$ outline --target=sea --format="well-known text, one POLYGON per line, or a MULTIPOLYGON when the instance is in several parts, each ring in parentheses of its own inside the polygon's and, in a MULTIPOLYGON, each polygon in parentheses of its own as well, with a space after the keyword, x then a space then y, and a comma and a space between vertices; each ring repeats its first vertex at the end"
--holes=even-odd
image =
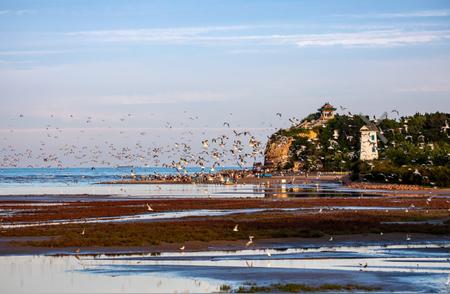
MULTIPOLYGON (((94 167, 92 168, 4 168, 0 169, 0 187, 31 186, 55 186, 78 185, 89 185, 118 180, 130 176, 132 172, 137 175, 172 175, 179 174, 178 170, 174 168, 158 167, 94 167)), ((193 167, 189 167, 185 169, 187 174, 204 173, 210 173, 228 169, 239 170, 241 167, 218 167, 213 171, 209 168, 193 167)))
MULTIPOLYGON (((208 196, 215 191, 207 192, 202 192, 202 185, 196 185, 194 188, 189 185, 145 185, 101 184, 101 183, 119 180, 130 176, 132 173, 136 175, 172 175, 179 174, 178 170, 173 168, 157 167, 133 167, 105 167, 83 168, 0 168, 0 194, 3 200, 7 200, 4 196, 20 196, 27 197, 31 195, 80 195, 84 194, 95 195, 142 196, 155 196, 192 197, 202 195, 203 197, 208 196)), ((189 174, 200 173, 212 173, 227 169, 239 170, 241 167, 216 167, 213 172, 211 168, 189 167, 183 173, 189 174)), ((208 187, 208 190, 217 190, 217 187, 208 187)))

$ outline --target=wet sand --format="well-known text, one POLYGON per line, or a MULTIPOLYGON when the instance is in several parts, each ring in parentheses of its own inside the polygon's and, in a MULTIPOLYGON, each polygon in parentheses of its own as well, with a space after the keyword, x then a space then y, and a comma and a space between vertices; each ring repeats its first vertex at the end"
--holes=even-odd
POLYGON ((46 240, 51 237, 0 237, 0 255, 34 255, 38 254, 53 255, 95 255, 102 254, 113 255, 136 254, 148 254, 166 252, 181 252, 179 248, 185 246, 184 252, 221 251, 254 250, 260 250, 271 249, 284 250, 290 248, 300 248, 307 249, 334 246, 385 246, 395 244, 403 244, 407 245, 422 244, 440 244, 450 246, 450 235, 446 236, 439 236, 428 234, 410 234, 412 240, 406 241, 406 234, 402 233, 387 233, 382 236, 379 234, 362 234, 340 235, 333 236, 333 241, 329 241, 329 236, 317 238, 287 238, 255 239, 251 246, 246 246, 248 239, 229 241, 213 241, 209 242, 195 241, 189 241, 181 243, 163 243, 159 245, 139 246, 124 246, 102 247, 98 246, 80 247, 70 247, 62 248, 27 246, 18 246, 9 242, 22 241, 46 240))
POLYGON ((400 245, 394 236, 385 236, 390 240, 386 242, 360 245, 356 242, 337 241, 332 244, 324 240, 306 243, 301 240, 278 240, 268 250, 271 240, 261 240, 262 247, 229 250, 220 246, 209 246, 207 251, 147 251, 135 253, 131 252, 98 254, 92 253, 68 255, 55 252, 45 255, 0 256, 0 273, 4 280, 2 284, 3 289, 9 293, 22 292, 33 292, 35 283, 43 284, 39 289, 45 292, 64 293, 68 292, 91 293, 101 288, 102 292, 115 292, 119 289, 128 292, 218 292, 224 285, 236 291, 239 287, 267 287, 274 285, 294 287, 319 288, 351 291, 400 292, 445 292, 448 288, 446 282, 450 273, 450 267, 447 261, 449 246, 441 241, 428 240, 429 236, 415 236, 420 244, 400 245))

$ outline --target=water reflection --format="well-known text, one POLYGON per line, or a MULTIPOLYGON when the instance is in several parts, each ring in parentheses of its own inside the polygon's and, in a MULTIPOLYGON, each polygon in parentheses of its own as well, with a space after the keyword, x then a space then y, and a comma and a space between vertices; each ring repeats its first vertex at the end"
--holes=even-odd
MULTIPOLYGON (((230 198, 293 197, 374 197, 389 194, 400 196, 405 193, 424 194, 428 195, 429 191, 396 191, 352 189, 335 182, 309 182, 301 184, 291 184, 271 183, 235 185, 193 184, 173 184, 157 185, 153 184, 82 185, 52 186, 26 186, 0 187, 0 194, 3 200, 28 200, 28 201, 39 200, 80 201, 93 199, 98 200, 109 200, 165 198, 211 198, 215 197, 226 198, 230 198)), ((434 191, 434 197, 448 196, 448 192, 444 191, 434 191)))
POLYGON ((314 248, 289 248, 281 251, 275 249, 263 250, 219 251, 149 254, 142 255, 94 256, 4 256, 0 257, 0 274, 3 293, 31 293, 42 292, 61 293, 76 292, 80 293, 105 292, 211 292, 218 291, 221 284, 237 286, 247 282, 254 282, 260 285, 279 282, 300 283, 315 285, 326 283, 352 284, 379 286, 388 291, 405 291, 444 292, 449 289, 446 283, 450 271, 449 254, 449 245, 440 244, 370 246, 345 246, 314 248))

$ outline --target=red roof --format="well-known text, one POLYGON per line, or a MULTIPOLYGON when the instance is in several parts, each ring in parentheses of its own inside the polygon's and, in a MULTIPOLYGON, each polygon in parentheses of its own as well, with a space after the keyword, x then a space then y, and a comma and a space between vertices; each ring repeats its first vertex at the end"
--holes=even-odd
POLYGON ((336 110, 336 108, 334 108, 331 104, 327 102, 327 103, 324 104, 319 110, 319 111, 328 110, 336 110))

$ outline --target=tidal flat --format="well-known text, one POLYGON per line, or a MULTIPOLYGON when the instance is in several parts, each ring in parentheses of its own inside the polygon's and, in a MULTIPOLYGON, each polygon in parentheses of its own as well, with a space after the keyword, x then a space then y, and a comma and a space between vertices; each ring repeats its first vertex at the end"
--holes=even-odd
POLYGON ((0 204, 0 270, 2 274, 2 288, 11 293, 33 293, 39 283, 41 292, 180 292, 352 292, 408 291, 413 292, 445 292, 449 290, 450 258, 450 198, 444 193, 407 195, 400 193, 385 195, 386 191, 352 191, 338 185, 328 184, 321 187, 299 186, 291 187, 288 194, 280 194, 282 187, 271 187, 262 192, 260 187, 242 185, 227 187, 204 185, 196 197, 171 197, 166 195, 175 191, 193 193, 192 185, 184 187, 160 186, 161 196, 155 191, 146 196, 71 194, 1 196, 0 204))

